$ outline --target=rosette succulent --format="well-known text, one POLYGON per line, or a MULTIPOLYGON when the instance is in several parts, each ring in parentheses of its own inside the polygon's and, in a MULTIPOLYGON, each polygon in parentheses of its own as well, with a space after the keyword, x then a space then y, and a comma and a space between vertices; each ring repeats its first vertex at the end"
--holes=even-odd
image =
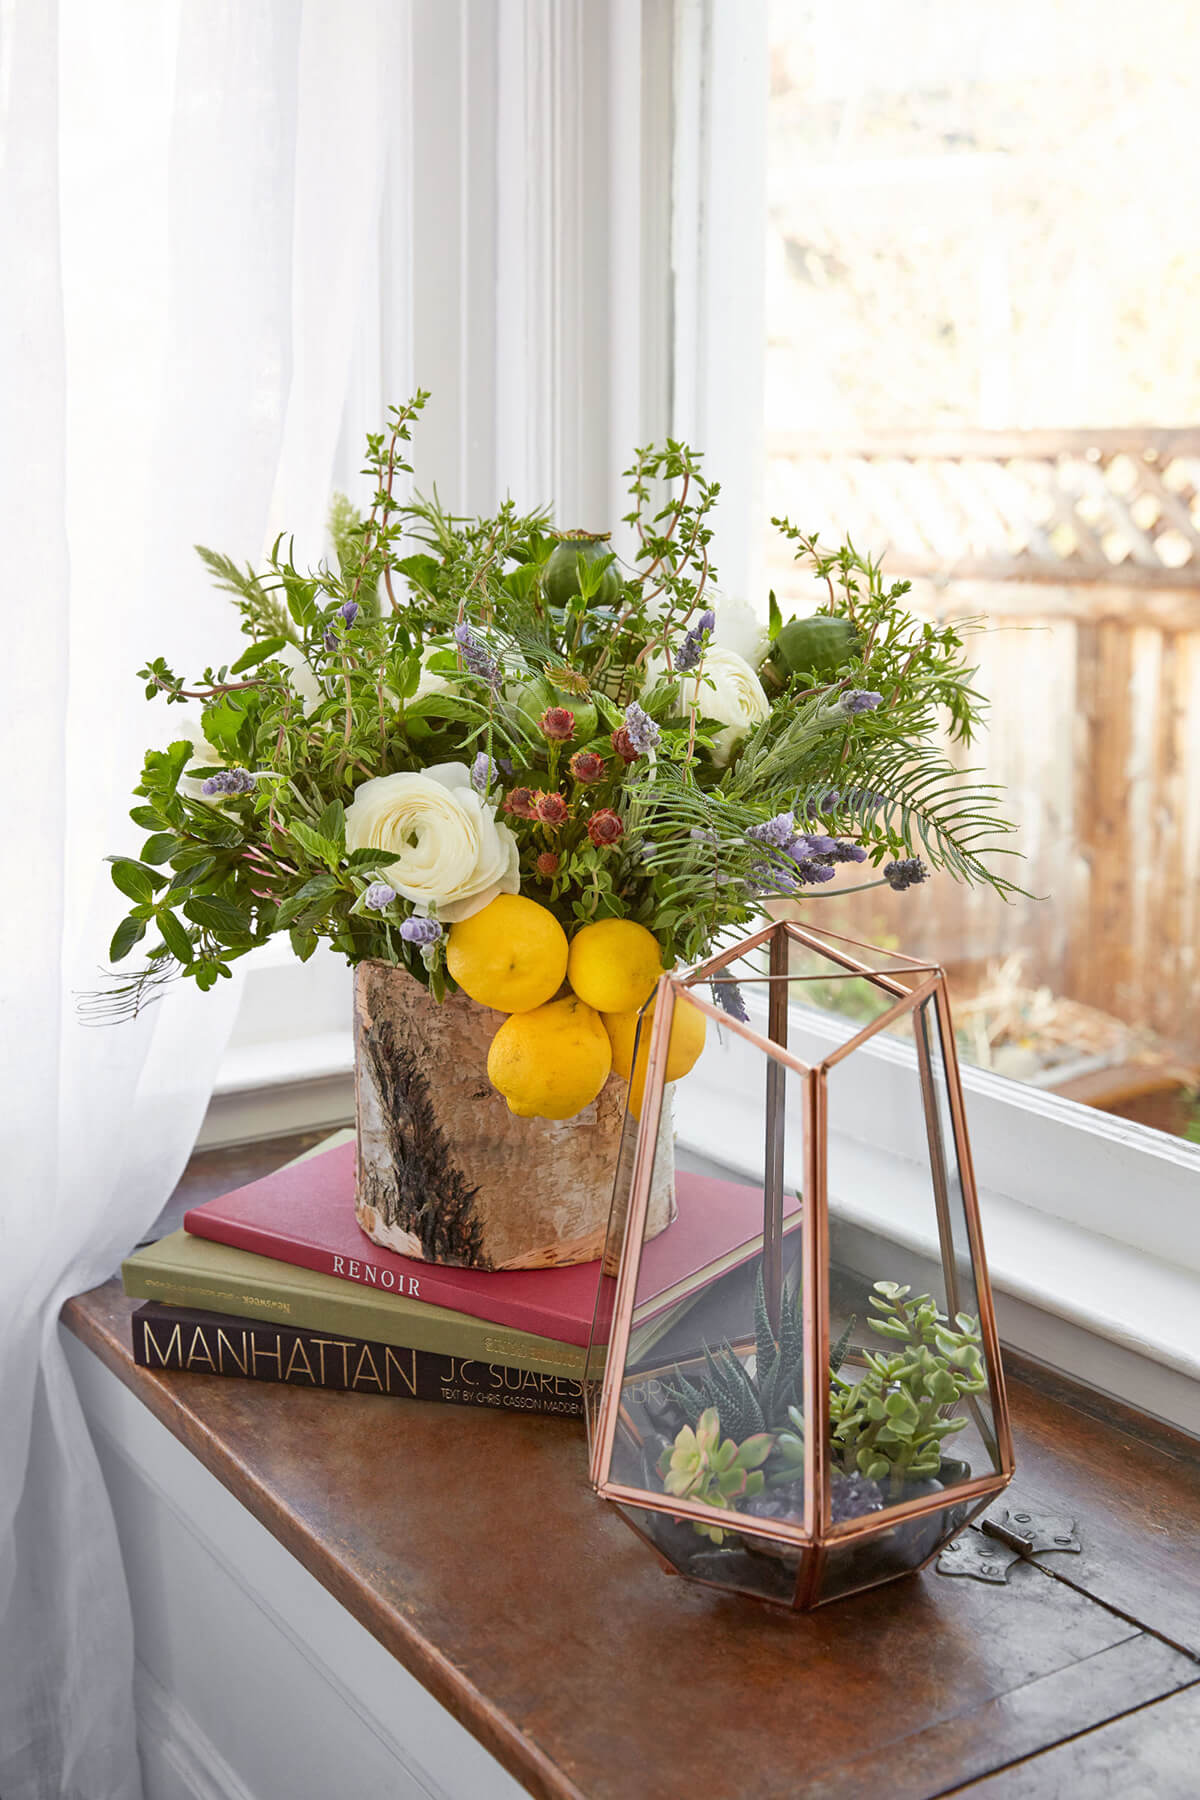
MULTIPOLYGON (((666 1492, 676 1498, 692 1499, 723 1510, 733 1509, 737 1503, 762 1492, 764 1480, 760 1467, 770 1453, 772 1441, 768 1434, 753 1435, 739 1444, 722 1436, 719 1415, 713 1407, 703 1412, 694 1429, 686 1424, 659 1460, 658 1471, 666 1492)), ((717 1525, 695 1520, 695 1531, 720 1546, 727 1532, 717 1525)))

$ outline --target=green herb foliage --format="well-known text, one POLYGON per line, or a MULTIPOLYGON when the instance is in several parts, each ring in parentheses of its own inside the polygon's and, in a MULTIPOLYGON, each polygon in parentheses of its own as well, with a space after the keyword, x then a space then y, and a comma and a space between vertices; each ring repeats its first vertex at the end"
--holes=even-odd
MULTIPOLYGON (((178 974, 210 989, 245 952, 283 931, 303 961, 323 939, 348 958, 404 964, 439 996, 449 986, 442 944, 413 945, 400 936, 409 902, 368 910, 366 890, 388 880, 389 855, 346 846, 345 811, 364 780, 485 757, 488 794, 519 843, 521 892, 550 908, 568 929, 607 915, 641 920, 659 937, 666 960, 695 961, 723 929, 752 923, 776 884, 748 830, 782 813, 861 852, 870 866, 918 854, 958 879, 1011 888, 991 863, 1004 832, 992 790, 970 784, 936 745, 940 726, 968 741, 981 713, 957 633, 921 623, 902 605, 908 584, 890 584, 848 544, 830 553, 785 520, 776 522, 828 591, 819 616, 845 620, 843 660, 831 675, 771 664, 760 658, 771 710, 724 758, 713 747, 723 722, 705 713, 715 691, 704 665, 706 608, 722 609, 709 552, 718 491, 695 453, 677 440, 637 450, 628 472, 632 561, 555 529, 544 511, 521 513, 508 501, 489 517, 461 518, 411 491, 410 436, 428 396, 420 391, 367 440, 365 513, 338 494, 330 511, 331 557, 314 569, 299 568, 282 536, 257 571, 209 548, 198 553, 237 611, 248 644, 240 656, 189 679, 154 657, 138 673, 146 695, 168 709, 137 783, 131 819, 145 839, 112 859, 112 879, 130 906, 110 942, 110 961, 144 960, 90 1003, 100 1017, 133 1014, 178 974), (541 732, 536 699, 547 688, 584 726, 563 744, 541 732), (635 701, 659 732, 652 753, 627 758, 616 739, 635 701), (511 808, 515 789, 562 796, 567 818, 553 827, 511 808), (495 682, 473 669, 454 635, 463 626, 500 672, 495 682), (700 665, 681 679, 672 662, 689 632, 701 635, 700 665), (594 842, 588 826, 602 810, 620 819, 617 840, 594 842), (170 729, 172 708, 198 711, 203 738, 170 729), (842 698, 857 689, 884 696, 874 710, 848 711, 842 698), (243 789, 204 796, 201 785, 222 771, 243 789), (572 772, 578 752, 601 759, 586 783, 572 772)), ((773 642, 788 629, 772 596, 773 642)))

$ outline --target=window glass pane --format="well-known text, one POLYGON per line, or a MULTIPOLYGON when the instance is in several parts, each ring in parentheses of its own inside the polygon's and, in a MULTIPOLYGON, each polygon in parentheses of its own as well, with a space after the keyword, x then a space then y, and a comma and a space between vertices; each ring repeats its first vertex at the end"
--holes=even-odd
MULTIPOLYGON (((1005 901, 940 877, 901 894, 884 888, 804 907, 818 923, 946 964, 963 1060, 1179 1135, 1200 1138, 1200 366, 1193 339, 1200 294, 1200 232, 1191 189, 1200 158, 1200 10, 1179 0, 986 0, 948 15, 940 0, 772 0, 768 121, 766 509, 885 557, 885 570, 913 580, 913 604, 930 619, 985 619, 990 629, 970 641, 992 716, 980 742, 958 757, 1005 787, 1026 860, 1016 877, 1037 899, 1005 901)), ((784 612, 814 608, 821 596, 770 532, 765 562, 784 612)))

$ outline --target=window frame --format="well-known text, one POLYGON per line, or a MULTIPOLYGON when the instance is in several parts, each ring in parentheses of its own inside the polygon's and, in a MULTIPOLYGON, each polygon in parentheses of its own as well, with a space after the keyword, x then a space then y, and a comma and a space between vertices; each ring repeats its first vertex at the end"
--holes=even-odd
MULTIPOLYGON (((764 301, 755 195, 765 196, 766 7, 718 0, 614 0, 609 9, 570 9, 512 0, 477 31, 460 5, 418 6, 423 67, 433 58, 445 80, 414 89, 414 143, 436 122, 438 142, 459 149, 436 164, 409 156, 424 191, 392 194, 389 211, 413 230, 404 280, 417 280, 423 235, 457 219, 456 250, 439 254, 439 281, 455 284, 458 310, 451 323, 416 305, 406 365, 449 394, 459 435, 446 434, 441 451, 471 506, 488 506, 501 468, 520 499, 556 494, 578 516, 619 517, 621 452, 668 431, 708 447, 708 468, 722 480, 722 517, 714 554, 726 592, 758 592, 763 446, 761 391, 764 301), (575 104, 600 70, 604 106, 575 104), (586 449, 577 422, 599 421, 586 449), (492 112, 478 104, 493 84, 492 112), (589 233, 579 222, 590 200, 589 233)), ((1002 1335, 1023 1351, 1177 1425, 1200 1432, 1200 1322, 1200 1147, 966 1065, 962 1074, 1002 1335)), ((350 974, 332 955, 291 966, 285 945, 271 945, 248 960, 241 1010, 200 1141, 205 1145, 345 1122, 353 1113, 350 974)), ((744 1127, 735 1090, 711 1094, 710 1125, 732 1143, 744 1127)), ((879 1080, 903 1047, 878 1039, 862 1055, 879 1080)), ((815 1015, 796 1025, 816 1043, 832 1028, 815 1015)))

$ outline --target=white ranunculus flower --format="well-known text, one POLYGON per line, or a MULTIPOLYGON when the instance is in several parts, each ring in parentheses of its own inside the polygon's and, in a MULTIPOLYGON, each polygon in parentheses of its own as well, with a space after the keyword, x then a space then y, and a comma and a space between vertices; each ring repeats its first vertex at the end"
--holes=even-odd
POLYGON ((713 759, 722 766, 729 762, 735 749, 770 712, 769 700, 755 672, 746 659, 735 651, 714 644, 706 651, 701 670, 699 709, 702 715, 717 720, 727 728, 714 738, 713 759))
POLYGON ((347 849, 375 848, 396 859, 380 869, 388 884, 412 903, 420 914, 435 912, 443 923, 453 923, 473 915, 502 893, 519 892, 518 845, 509 827, 496 821, 495 810, 472 788, 469 769, 462 763, 444 763, 415 773, 397 773, 367 780, 358 787, 346 814, 347 849))
POLYGON ((755 672, 745 658, 733 650, 710 644, 698 671, 681 676, 668 676, 661 652, 655 652, 647 662, 647 689, 668 681, 679 689, 679 710, 686 712, 695 700, 699 716, 715 720, 727 728, 714 737, 712 757, 719 766, 728 764, 737 745, 770 713, 770 703, 755 672))
POLYGON ((320 682, 307 660, 296 645, 288 643, 275 653, 274 659, 282 663, 288 672, 289 683, 296 695, 303 701, 306 711, 311 710, 326 697, 320 682))
POLYGON ((745 599, 722 595, 715 603, 716 623, 711 642, 717 647, 730 650, 744 658, 751 668, 757 670, 766 656, 770 642, 766 623, 745 599))

